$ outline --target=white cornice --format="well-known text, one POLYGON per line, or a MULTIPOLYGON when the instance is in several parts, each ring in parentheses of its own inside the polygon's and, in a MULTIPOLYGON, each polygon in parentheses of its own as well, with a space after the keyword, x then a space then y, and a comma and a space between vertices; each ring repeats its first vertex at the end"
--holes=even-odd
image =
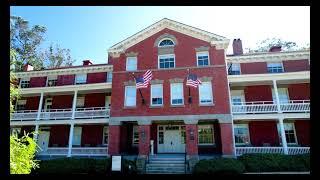
POLYGON ((216 46, 216 48, 221 49, 221 48, 225 49, 227 48, 229 43, 229 39, 203 30, 186 25, 166 18, 165 18, 160 21, 135 34, 132 36, 112 46, 108 51, 109 55, 116 58, 120 56, 120 54, 125 52, 125 50, 134 45, 155 34, 166 28, 174 31, 179 32, 204 41, 208 42, 212 45, 216 46))
POLYGON ((236 56, 227 56, 226 59, 228 63, 240 63, 259 62, 275 61, 292 60, 297 60, 306 59, 310 60, 310 51, 308 50, 304 50, 306 51, 301 51, 281 52, 273 52, 259 53, 247 54, 236 56))
POLYGON ((71 68, 73 67, 62 69, 45 70, 39 71, 35 71, 21 72, 15 73, 16 77, 19 78, 24 77, 22 78, 34 77, 38 77, 58 75, 78 74, 94 73, 103 72, 110 72, 113 70, 113 66, 111 65, 102 65, 100 66, 87 66, 79 67, 71 68))

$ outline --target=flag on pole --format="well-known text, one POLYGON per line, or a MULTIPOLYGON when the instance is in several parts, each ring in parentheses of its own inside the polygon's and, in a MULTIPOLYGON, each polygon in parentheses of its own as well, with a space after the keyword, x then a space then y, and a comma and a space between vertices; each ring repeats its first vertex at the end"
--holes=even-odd
POLYGON ((142 77, 139 77, 135 79, 136 81, 136 87, 137 89, 142 88, 147 88, 149 83, 150 82, 152 78, 152 74, 151 70, 147 70, 143 75, 142 77))
POLYGON ((195 74, 189 74, 187 78, 187 80, 186 85, 189 86, 196 87, 194 88, 198 87, 198 85, 202 83, 200 79, 199 80, 195 74))

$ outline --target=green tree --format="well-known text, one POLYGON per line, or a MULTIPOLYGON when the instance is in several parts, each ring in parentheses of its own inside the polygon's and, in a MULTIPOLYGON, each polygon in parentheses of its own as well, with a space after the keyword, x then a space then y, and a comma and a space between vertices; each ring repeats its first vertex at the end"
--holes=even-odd
POLYGON ((19 98, 19 89, 17 87, 17 80, 13 72, 12 72, 14 68, 16 61, 16 53, 14 49, 10 49, 10 113, 14 112, 13 111, 13 102, 19 98))
POLYGON ((19 138, 15 135, 11 135, 10 138, 10 173, 13 174, 30 174, 32 169, 39 168, 39 164, 37 160, 34 159, 37 148, 37 145, 33 138, 29 137, 29 134, 24 134, 24 136, 20 138, 19 138))
POLYGON ((43 60, 40 55, 38 50, 40 45, 44 40, 44 36, 46 32, 46 28, 44 26, 36 25, 29 27, 29 22, 20 17, 14 16, 10 16, 10 47, 16 51, 16 56, 15 71, 22 71, 23 65, 28 63, 32 65, 36 71, 43 68, 43 60))
POLYGON ((55 47, 51 44, 47 50, 45 51, 43 55, 45 60, 44 61, 44 66, 47 68, 55 68, 63 66, 72 66, 72 65, 75 61, 75 60, 71 58, 70 51, 69 49, 65 49, 61 48, 57 45, 55 47))
POLYGON ((271 47, 276 46, 280 46, 282 47, 282 51, 288 51, 301 50, 302 48, 303 47, 299 47, 296 42, 290 41, 286 41, 280 38, 268 38, 257 42, 256 44, 256 48, 252 49, 248 49, 249 53, 256 52, 268 52, 271 47))

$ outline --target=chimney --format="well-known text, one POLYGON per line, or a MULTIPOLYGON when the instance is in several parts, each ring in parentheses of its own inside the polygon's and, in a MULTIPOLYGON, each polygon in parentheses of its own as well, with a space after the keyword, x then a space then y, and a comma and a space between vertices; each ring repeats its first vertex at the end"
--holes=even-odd
POLYGON ((242 55, 243 54, 242 41, 239 39, 234 39, 233 42, 232 46, 233 44, 233 54, 236 55, 242 55))
POLYGON ((281 50, 281 46, 272 46, 269 50, 269 52, 280 52, 281 50))
POLYGON ((33 71, 33 66, 30 65, 30 64, 26 64, 23 66, 23 70, 24 72, 29 71, 33 71))
POLYGON ((87 66, 92 65, 92 62, 89 60, 84 60, 83 62, 83 66, 87 66))

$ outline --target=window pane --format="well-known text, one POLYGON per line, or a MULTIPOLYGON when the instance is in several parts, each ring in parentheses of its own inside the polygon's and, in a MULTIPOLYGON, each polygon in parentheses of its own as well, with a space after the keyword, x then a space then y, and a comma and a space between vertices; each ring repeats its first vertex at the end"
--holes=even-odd
POLYGON ((198 140, 199 144, 212 144, 214 143, 213 126, 211 125, 199 125, 198 128, 198 140))
POLYGON ((76 84, 85 84, 86 82, 87 75, 85 74, 77 74, 76 77, 76 84))
POLYGON ((209 56, 207 52, 203 52, 205 53, 197 53, 197 56, 198 66, 204 66, 209 65, 209 56))
POLYGON ((151 85, 151 104, 154 105, 161 105, 163 104, 162 100, 163 102, 163 92, 162 85, 151 85))
POLYGON ((128 71, 132 71, 137 70, 137 58, 135 57, 128 57, 127 59, 126 70, 128 71))
POLYGON ((200 100, 200 104, 208 104, 212 103, 212 90, 211 83, 207 82, 203 82, 200 86, 199 84, 199 92, 200 100))
POLYGON ((163 55, 159 56, 159 68, 174 68, 175 65, 174 60, 174 56, 172 55, 163 55))
POLYGON ((125 106, 135 106, 136 104, 136 87, 134 86, 126 86, 125 93, 125 106))
POLYGON ((249 136, 248 126, 245 124, 243 125, 234 125, 234 129, 235 141, 236 144, 248 144, 250 143, 249 136))
POLYGON ((133 126, 133 144, 139 144, 139 137, 138 126, 133 126))
POLYGON ((183 104, 183 84, 181 83, 174 83, 172 84, 171 85, 171 100, 172 102, 170 103, 175 104, 183 104))

